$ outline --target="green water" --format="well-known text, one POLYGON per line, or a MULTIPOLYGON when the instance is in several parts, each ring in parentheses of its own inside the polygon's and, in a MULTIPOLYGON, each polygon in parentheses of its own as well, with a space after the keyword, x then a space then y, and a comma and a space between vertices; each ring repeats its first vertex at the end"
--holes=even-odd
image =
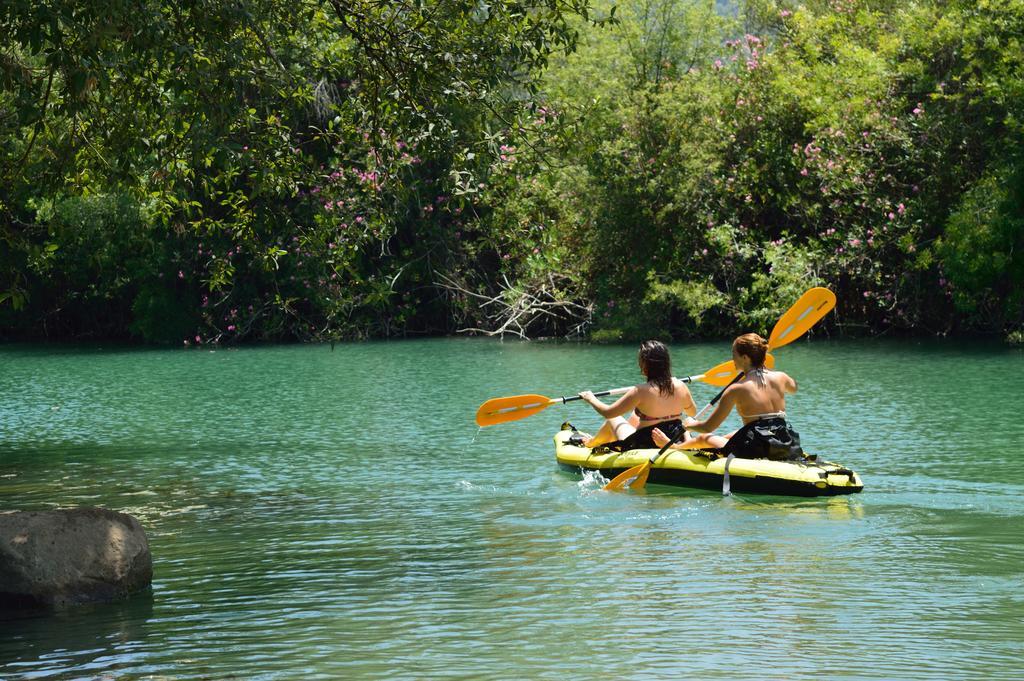
MULTIPOLYGON (((556 395, 628 385, 636 380, 635 348, 450 339, 406 342, 220 350, 0 348, 0 509, 30 510, 97 504, 134 514, 147 529, 154 558, 153 590, 122 604, 84 608, 52 616, 0 620, 0 679, 279 679, 506 678, 1017 679, 1024 677, 1024 428, 1021 416, 1024 353, 997 346, 960 343, 800 342, 777 351, 778 363, 801 381, 788 411, 807 448, 858 470, 866 485, 862 495, 819 499, 742 496, 651 485, 645 495, 601 493, 601 480, 580 478, 555 467, 551 437, 565 417, 590 430, 600 422, 591 409, 577 403, 479 432, 471 418, 486 398, 528 392, 556 395)), ((701 372, 728 357, 727 343, 673 346, 677 374, 701 372)), ((709 400, 714 389, 696 386, 697 402, 709 400)))

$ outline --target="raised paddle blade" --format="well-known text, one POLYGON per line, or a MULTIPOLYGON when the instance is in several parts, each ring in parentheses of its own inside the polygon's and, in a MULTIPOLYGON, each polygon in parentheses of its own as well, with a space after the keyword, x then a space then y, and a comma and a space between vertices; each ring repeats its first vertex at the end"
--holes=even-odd
POLYGON ((801 297, 780 319, 773 329, 768 344, 769 350, 773 350, 783 346, 797 339, 807 332, 811 327, 834 307, 836 303, 836 295, 826 288, 815 287, 804 293, 801 297))
MULTIPOLYGON (((704 383, 718 387, 725 387, 731 382, 738 372, 732 360, 728 360, 708 370, 700 380, 704 383)), ((775 364, 775 358, 771 354, 765 356, 765 366, 769 369, 773 369, 775 364)))
POLYGON ((518 420, 540 412, 560 400, 552 400, 545 396, 533 394, 496 398, 487 401, 480 406, 476 414, 476 423, 482 427, 518 420))
POLYGON ((618 491, 635 483, 642 475, 645 482, 648 470, 651 466, 651 461, 646 462, 630 468, 619 474, 603 487, 603 491, 618 491))

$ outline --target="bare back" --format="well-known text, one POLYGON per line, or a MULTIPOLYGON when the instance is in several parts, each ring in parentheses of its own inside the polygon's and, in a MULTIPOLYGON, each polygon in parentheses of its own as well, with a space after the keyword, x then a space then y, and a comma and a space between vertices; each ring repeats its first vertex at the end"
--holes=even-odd
POLYGON ((759 373, 764 380, 762 385, 758 375, 753 372, 727 390, 744 424, 754 420, 763 415, 786 412, 785 393, 795 393, 797 388, 796 383, 787 373, 765 370, 759 373))
POLYGON ((693 415, 697 411, 691 394, 687 386, 683 381, 673 378, 673 392, 668 395, 661 394, 657 386, 647 383, 635 386, 636 394, 635 410, 641 418, 640 425, 647 426, 665 420, 678 418, 682 414, 693 415))

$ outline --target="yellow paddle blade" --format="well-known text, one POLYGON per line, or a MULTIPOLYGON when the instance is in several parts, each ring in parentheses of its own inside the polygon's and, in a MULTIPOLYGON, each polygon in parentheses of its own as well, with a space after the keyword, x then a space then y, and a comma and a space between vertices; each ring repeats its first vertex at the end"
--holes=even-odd
POLYGON ((482 427, 521 419, 542 411, 560 400, 552 400, 545 396, 533 394, 496 398, 487 401, 480 406, 476 414, 476 423, 482 427))
POLYGON ((619 474, 603 487, 603 491, 620 491, 624 488, 633 484, 642 476, 646 482, 647 472, 651 465, 650 461, 645 462, 630 468, 619 474))
POLYGON ((648 465, 641 473, 637 475, 635 479, 630 486, 630 489, 637 491, 644 489, 647 480, 652 466, 648 465))
POLYGON ((816 287, 808 290, 780 319, 774 328, 769 339, 769 350, 777 349, 797 339, 805 333, 836 305, 836 295, 826 288, 816 287))
MULTIPOLYGON (((718 387, 725 387, 731 382, 738 372, 732 360, 728 360, 708 370, 700 380, 705 383, 718 387)), ((775 365, 775 359, 773 355, 768 354, 765 358, 765 366, 769 369, 773 369, 775 365)))

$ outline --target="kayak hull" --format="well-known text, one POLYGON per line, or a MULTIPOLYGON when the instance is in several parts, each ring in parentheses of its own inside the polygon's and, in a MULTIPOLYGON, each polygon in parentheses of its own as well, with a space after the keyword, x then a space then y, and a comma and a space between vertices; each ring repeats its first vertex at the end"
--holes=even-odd
MULTIPOLYGON (((731 490, 735 492, 810 497, 858 493, 863 490, 863 483, 856 473, 835 463, 820 461, 797 462, 734 458, 728 468, 731 490)), ((650 469, 648 483, 722 491, 727 459, 712 451, 690 450, 671 450, 657 460, 650 469)), ((657 453, 657 449, 632 450, 624 452, 595 453, 589 448, 568 443, 574 431, 568 423, 554 437, 557 463, 562 468, 579 472, 588 470, 599 471, 603 477, 610 479, 630 468, 644 463, 657 453)))

